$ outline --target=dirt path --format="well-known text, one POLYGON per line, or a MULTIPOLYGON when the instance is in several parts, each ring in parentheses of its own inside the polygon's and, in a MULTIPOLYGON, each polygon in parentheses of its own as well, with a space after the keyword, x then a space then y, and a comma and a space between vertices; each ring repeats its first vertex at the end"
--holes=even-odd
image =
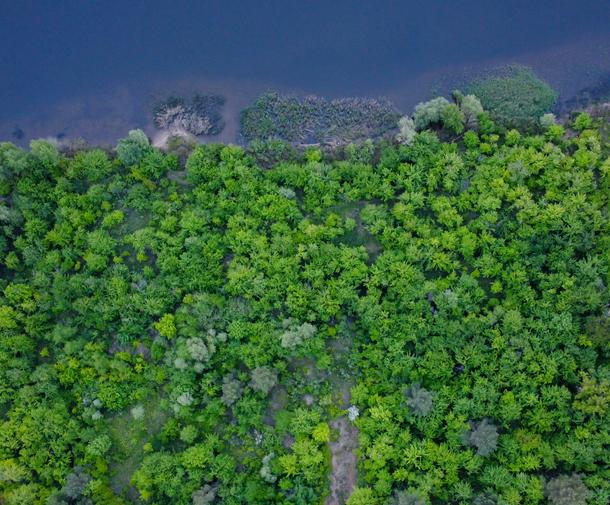
POLYGON ((355 452, 358 445, 358 429, 345 417, 341 417, 330 422, 331 429, 338 431, 338 437, 336 441, 331 441, 329 445, 331 453, 331 468, 330 492, 325 502, 326 505, 343 505, 350 495, 357 482, 357 460, 355 452))
MULTIPOLYGON (((359 434, 358 430, 345 414, 332 420, 330 424, 333 434, 329 447, 331 454, 331 469, 329 494, 325 501, 325 505, 344 505, 357 483, 357 461, 356 450, 358 446, 359 434)), ((348 376, 336 376, 331 379, 336 391, 341 399, 342 409, 347 409, 351 404, 351 396, 350 391, 353 385, 353 378, 348 376)), ((333 347, 334 356, 338 363, 334 370, 347 370, 347 365, 346 359, 350 351, 353 342, 352 338, 344 338, 338 340, 333 347)))

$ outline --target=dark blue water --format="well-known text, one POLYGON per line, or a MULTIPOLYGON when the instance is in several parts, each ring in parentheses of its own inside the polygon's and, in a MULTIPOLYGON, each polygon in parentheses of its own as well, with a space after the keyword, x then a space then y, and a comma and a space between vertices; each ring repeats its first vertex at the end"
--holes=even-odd
POLYGON ((401 83, 445 66, 476 65, 479 61, 518 59, 520 55, 581 41, 582 48, 610 39, 610 1, 606 0, 377 0, 373 1, 213 0, 116 0, 95 1, 3 0, 0 12, 0 114, 6 118, 36 115, 38 110, 56 102, 103 91, 121 85, 144 89, 152 82, 194 78, 243 80, 326 95, 377 94, 400 87, 401 83))

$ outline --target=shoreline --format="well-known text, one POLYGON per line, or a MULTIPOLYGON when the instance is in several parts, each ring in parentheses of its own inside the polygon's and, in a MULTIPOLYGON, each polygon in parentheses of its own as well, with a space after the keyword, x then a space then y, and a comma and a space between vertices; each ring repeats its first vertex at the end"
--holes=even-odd
MULTIPOLYGON (((0 139, 25 147, 32 138, 51 138, 59 141, 83 139, 90 145, 113 145, 131 129, 140 128, 156 143, 162 143, 173 133, 157 129, 152 122, 151 104, 160 97, 172 94, 189 95, 197 92, 221 94, 227 99, 222 111, 225 127, 219 135, 195 137, 198 142, 239 143, 240 111, 254 102, 261 93, 273 89, 283 94, 306 95, 312 94, 309 90, 274 86, 270 83, 209 79, 193 77, 161 81, 150 84, 147 90, 125 85, 116 87, 103 93, 71 98, 51 104, 37 112, 36 116, 11 117, 0 120, 0 139), (23 138, 17 139, 13 134, 17 127, 23 132, 23 138)), ((502 67, 520 65, 531 67, 534 72, 558 91, 561 103, 574 97, 581 91, 599 84, 601 78, 610 76, 610 41, 600 37, 591 39, 583 38, 575 42, 540 51, 532 51, 509 58, 500 58, 463 65, 443 66, 415 76, 410 80, 389 89, 379 89, 377 93, 368 93, 370 97, 385 97, 403 111, 412 109, 418 102, 426 100, 436 93, 446 94, 468 80, 502 67)))

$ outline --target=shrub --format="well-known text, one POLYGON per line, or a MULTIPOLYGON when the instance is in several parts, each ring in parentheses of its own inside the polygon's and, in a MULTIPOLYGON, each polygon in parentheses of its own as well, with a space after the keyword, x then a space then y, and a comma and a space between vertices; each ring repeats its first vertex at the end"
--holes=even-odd
POLYGON ((155 106, 153 112, 155 125, 159 128, 170 129, 182 129, 194 135, 215 135, 221 132, 224 127, 221 111, 226 99, 219 95, 196 95, 189 101, 181 97, 171 97, 155 106))
POLYGON ((289 161, 298 159, 298 153, 295 147, 287 141, 279 139, 263 140, 255 139, 248 146, 248 152, 253 155, 258 165, 264 168, 270 168, 283 161, 289 161))
POLYGON ((312 433, 312 438, 316 441, 320 443, 327 443, 330 439, 330 429, 329 425, 325 422, 321 422, 315 427, 312 433))
POLYGON ((351 494, 346 502, 346 505, 377 505, 379 501, 371 488, 355 488, 351 494))

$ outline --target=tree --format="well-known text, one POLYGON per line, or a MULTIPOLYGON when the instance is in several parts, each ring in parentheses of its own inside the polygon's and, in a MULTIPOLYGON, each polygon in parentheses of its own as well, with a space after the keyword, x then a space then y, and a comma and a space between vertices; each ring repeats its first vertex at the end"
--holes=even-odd
POLYGON ((468 443, 477 448, 477 454, 483 456, 487 456, 493 452, 497 447, 498 434, 497 427, 491 423, 487 419, 483 419, 480 423, 472 423, 470 432, 467 437, 468 443))
POLYGON ((209 505, 213 504, 216 497, 216 488, 207 484, 201 488, 193 492, 192 497, 192 505, 209 505))
POLYGON ((222 391, 222 402, 228 407, 232 406, 240 397, 242 392, 242 386, 239 380, 235 379, 232 375, 228 375, 223 378, 222 391))
POLYGON ((394 505, 425 505, 425 501, 419 494, 411 492, 405 491, 401 491, 396 493, 394 500, 394 505))
POLYGON ((417 383, 415 383, 406 390, 407 404, 416 416, 427 416, 432 411, 433 405, 433 397, 432 393, 423 388, 417 383))
POLYGON ((561 475, 548 481, 545 487, 545 494, 553 505, 586 505, 590 492, 582 481, 580 475, 576 474, 570 475, 561 475))
POLYGON ((478 493, 473 499, 473 505, 497 505, 497 498, 494 494, 487 492, 483 493, 478 493))
POLYGON ((443 97, 438 97, 426 102, 422 102, 417 105, 414 112, 413 119, 415 127, 418 131, 426 129, 431 125, 440 123, 441 121, 443 111, 449 104, 448 100, 443 97))
POLYGON ((554 114, 552 113, 546 113, 541 116, 539 122, 540 120, 540 126, 545 130, 556 124, 556 118, 554 114))
POLYGON ((55 144, 46 140, 38 139, 40 140, 32 140, 30 143, 31 155, 47 170, 51 170, 58 164, 60 157, 57 147, 55 144))
POLYGON ((459 102, 460 109, 463 113, 465 122, 467 127, 472 129, 476 129, 479 123, 478 118, 484 111, 483 107, 479 99, 474 95, 470 94, 462 97, 460 104, 459 102))
POLYGON ((376 505, 380 502, 375 495, 374 491, 370 488, 366 487, 363 488, 355 487, 346 502, 346 505, 376 505))
POLYGON ((441 114, 441 120, 443 127, 452 132, 458 134, 462 132, 464 128, 465 115, 456 104, 448 104, 442 109, 441 114))
POLYGON ((252 370, 250 386, 256 391, 262 392, 263 394, 267 395, 270 390, 277 384, 277 372, 269 367, 263 366, 261 367, 257 367, 252 370))
POLYGON ((308 322, 299 325, 291 320, 286 320, 283 324, 286 329, 280 338, 282 347, 290 349, 294 349, 301 345, 305 341, 313 337, 316 332, 316 327, 308 322))
POLYGON ((410 145, 413 141, 416 135, 416 131, 415 124, 413 120, 410 116, 403 116, 398 123, 399 132, 397 135, 397 140, 401 143, 406 145, 410 145))
POLYGON ((574 129, 578 131, 583 131, 591 127, 593 123, 591 116, 585 112, 580 112, 576 117, 573 123, 574 129))
POLYGON ((131 130, 126 138, 120 140, 116 147, 117 156, 124 165, 128 167, 138 164, 151 149, 148 138, 142 130, 137 129, 135 130, 131 130))
POLYGON ((175 318, 173 314, 165 314, 161 319, 154 324, 155 329, 159 332, 160 335, 168 339, 172 339, 176 334, 175 318))

